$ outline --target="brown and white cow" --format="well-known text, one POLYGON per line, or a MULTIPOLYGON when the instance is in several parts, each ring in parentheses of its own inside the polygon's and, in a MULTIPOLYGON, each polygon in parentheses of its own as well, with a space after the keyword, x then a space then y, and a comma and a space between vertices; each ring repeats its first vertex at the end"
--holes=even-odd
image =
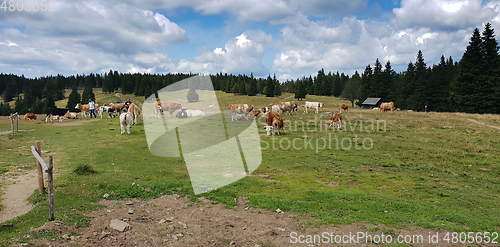
POLYGON ((342 110, 348 111, 348 105, 343 103, 341 104, 340 105, 340 109, 339 107, 340 110, 340 114, 342 110))
POLYGON ((154 111, 155 117, 160 117, 160 111, 165 112, 163 111, 168 111, 170 115, 170 117, 174 117, 173 114, 176 110, 178 110, 182 109, 182 105, 178 103, 168 102, 161 102, 155 101, 154 106, 154 111))
POLYGON ((342 129, 341 128, 342 123, 343 119, 341 115, 342 114, 336 113, 330 118, 330 127, 332 127, 333 126, 335 128, 333 125, 335 124, 333 123, 335 123, 338 130, 342 129))
POLYGON ((291 102, 277 102, 276 105, 278 105, 281 111, 286 115, 290 115, 294 108, 295 104, 292 100, 291 102))
MULTIPOLYGON (((87 104, 83 104, 77 103, 77 106, 76 104, 75 109, 80 109, 82 112, 82 116, 85 117, 88 112, 90 116, 90 114, 89 105, 87 104)), ((95 104, 95 108, 94 108, 96 112, 99 112, 99 104, 95 104)))
POLYGON ((137 125, 137 118, 141 113, 141 111, 137 105, 133 103, 132 103, 129 105, 128 112, 131 113, 132 119, 132 123, 133 125, 137 125))
POLYGON ((26 113, 24 116, 24 120, 36 120, 37 116, 36 114, 32 113, 26 113))
POLYGON ((280 115, 278 111, 270 111, 262 115, 266 118, 266 126, 263 128, 267 130, 267 134, 268 136, 271 135, 271 132, 273 128, 273 122, 275 117, 280 117, 280 115))
POLYGON ((245 116, 246 120, 249 120, 250 112, 252 112, 254 108, 254 106, 253 105, 243 104, 230 104, 230 107, 233 113, 232 117, 232 121, 237 120, 237 114, 241 114, 245 116))
POLYGON ((280 129, 281 129, 283 133, 281 134, 286 135, 286 133, 284 131, 284 123, 282 118, 278 116, 275 116, 273 119, 272 127, 273 129, 273 133, 272 133, 274 136, 276 131, 279 134, 277 135, 281 135, 280 129))
POLYGON ((312 102, 306 101, 304 105, 300 106, 305 108, 304 111, 306 113, 308 113, 307 109, 310 108, 315 109, 315 113, 319 113, 319 109, 321 108, 322 113, 323 111, 323 103, 319 102, 312 102))

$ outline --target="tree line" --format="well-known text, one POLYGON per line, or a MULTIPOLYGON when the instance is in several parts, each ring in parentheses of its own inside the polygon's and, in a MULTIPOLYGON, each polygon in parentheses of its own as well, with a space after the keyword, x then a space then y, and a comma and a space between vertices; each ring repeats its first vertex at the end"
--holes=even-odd
MULTIPOLYGON (((409 63, 406 71, 395 73, 389 60, 383 66, 378 57, 373 65, 367 65, 361 74, 357 71, 351 76, 337 72, 326 72, 321 68, 316 75, 289 80, 280 83, 276 75, 259 78, 252 76, 217 73, 211 76, 213 88, 224 92, 250 96, 263 95, 269 97, 280 96, 283 92, 294 93, 296 99, 301 100, 310 95, 317 95, 341 97, 359 105, 367 98, 381 98, 385 102, 393 101, 398 108, 424 111, 426 106, 428 111, 483 113, 500 113, 500 58, 493 28, 487 22, 482 33, 476 27, 460 62, 454 62, 452 58, 441 57, 439 64, 430 66, 425 63, 422 51, 418 51, 415 61, 409 63)), ((125 94, 148 97, 159 90, 194 75, 190 73, 158 74, 120 73, 111 69, 108 73, 70 76, 62 75, 32 78, 10 74, 0 74, 0 94, 3 100, 0 104, 0 115, 8 115, 13 112, 21 114, 28 112, 40 114, 47 108, 55 107, 55 101, 64 99, 64 90, 71 89, 66 107, 71 110, 79 101, 96 100, 91 88, 102 88, 103 93, 113 93, 118 90, 125 94), (15 101, 14 108, 8 106, 10 101, 15 101), (77 90, 84 88, 81 96, 77 90)), ((189 85, 178 85, 176 89, 187 89, 189 85)))

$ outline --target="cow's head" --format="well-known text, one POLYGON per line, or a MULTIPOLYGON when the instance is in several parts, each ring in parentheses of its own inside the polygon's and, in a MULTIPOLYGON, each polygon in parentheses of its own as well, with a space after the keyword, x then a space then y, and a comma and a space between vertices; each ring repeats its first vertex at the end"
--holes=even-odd
POLYGON ((265 126, 266 132, 267 132, 267 136, 270 136, 271 135, 273 130, 273 126, 265 126))
POLYGON ((80 107, 80 103, 77 103, 75 107, 75 109, 79 109, 80 107))

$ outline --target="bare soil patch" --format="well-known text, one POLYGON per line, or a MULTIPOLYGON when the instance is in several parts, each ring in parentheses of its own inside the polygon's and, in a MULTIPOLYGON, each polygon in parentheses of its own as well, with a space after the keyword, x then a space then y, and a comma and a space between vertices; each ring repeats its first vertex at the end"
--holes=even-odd
POLYGON ((56 126, 76 126, 81 125, 85 123, 93 122, 98 121, 101 119, 99 118, 94 118, 92 119, 81 120, 77 120, 70 122, 58 122, 54 121, 53 123, 49 123, 56 126))
POLYGON ((4 222, 11 219, 24 214, 30 211, 34 207, 27 200, 28 198, 38 186, 38 181, 37 170, 32 170, 26 174, 18 177, 12 180, 14 183, 6 188, 2 197, 2 203, 3 207, 0 213, 0 222, 4 222))
MULTIPOLYGON (((0 131, 0 135, 2 135, 11 134, 12 132, 12 130, 8 130, 6 131, 0 131)), ((22 132, 27 131, 35 131, 35 129, 32 129, 28 130, 17 130, 22 132)), ((16 133, 16 130, 15 131, 16 133)))
MULTIPOLYGON (((314 223, 319 220, 292 212, 282 212, 250 207, 246 203, 248 198, 239 198, 239 206, 232 208, 228 208, 223 205, 202 198, 200 202, 193 202, 177 195, 168 195, 160 198, 144 201, 133 199, 118 201, 101 200, 99 204, 107 206, 103 210, 83 213, 90 217, 90 227, 76 228, 62 222, 49 222, 34 231, 55 229, 56 235, 53 239, 27 239, 35 246, 254 246, 326 246, 332 243, 321 243, 311 244, 305 242, 308 236, 327 234, 343 236, 355 235, 359 232, 381 236, 383 231, 393 231, 392 235, 394 242, 398 235, 406 236, 421 235, 424 242, 419 244, 413 242, 410 246, 467 246, 443 242, 442 238, 449 232, 445 230, 433 230, 412 226, 405 229, 392 229, 383 225, 376 225, 361 223, 355 223, 336 227, 330 226, 314 227, 314 223), (114 219, 122 220, 130 225, 130 229, 121 232, 110 227, 110 222, 114 219), (439 233, 440 240, 438 244, 429 244, 428 237, 439 233), (303 243, 294 243, 301 234, 303 243)), ((362 241, 349 244, 342 243, 342 246, 375 246, 362 241)), ((377 244, 376 246, 385 246, 388 244, 377 244)))

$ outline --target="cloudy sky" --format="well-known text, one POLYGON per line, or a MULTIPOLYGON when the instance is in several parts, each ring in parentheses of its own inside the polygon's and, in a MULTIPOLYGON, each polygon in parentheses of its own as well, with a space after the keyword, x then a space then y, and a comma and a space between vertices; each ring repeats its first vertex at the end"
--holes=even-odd
POLYGON ((149 1, 135 0, 105 1, 47 0, 47 11, 33 11, 37 6, 26 6, 19 12, 22 2, 33 3, 28 0, 18 0, 18 5, 0 9, 0 73, 24 74, 27 78, 58 74, 69 75, 107 72, 111 69, 122 72, 167 73, 175 72, 253 74, 258 77, 274 73, 281 81, 314 74, 323 67, 325 71, 342 72, 351 75, 356 69, 361 73, 368 64, 373 64, 377 58, 384 64, 389 60, 397 72, 405 70, 409 61, 414 61, 418 50, 422 50, 427 65, 437 64, 441 55, 450 56, 456 61, 460 60, 474 28, 482 29, 485 23, 490 22, 498 35, 500 31, 500 1, 462 0, 307 0, 153 0, 149 1))

